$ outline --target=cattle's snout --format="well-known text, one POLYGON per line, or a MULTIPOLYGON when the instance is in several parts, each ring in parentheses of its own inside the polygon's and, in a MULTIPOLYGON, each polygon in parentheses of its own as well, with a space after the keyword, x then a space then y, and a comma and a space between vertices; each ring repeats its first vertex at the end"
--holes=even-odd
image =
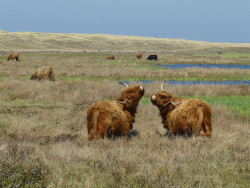
POLYGON ((151 102, 154 104, 156 104, 156 99, 157 99, 156 95, 153 95, 151 98, 151 102))
POLYGON ((144 89, 142 86, 139 86, 139 90, 141 95, 144 95, 145 90, 144 89))

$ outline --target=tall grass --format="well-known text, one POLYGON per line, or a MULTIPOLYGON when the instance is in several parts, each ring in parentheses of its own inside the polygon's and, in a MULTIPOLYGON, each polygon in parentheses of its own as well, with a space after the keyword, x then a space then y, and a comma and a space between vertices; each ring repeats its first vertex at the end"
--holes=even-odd
MULTIPOLYGON (((164 90, 176 96, 185 97, 201 98, 207 101, 212 107, 213 113, 212 124, 213 130, 211 139, 178 137, 170 138, 162 126, 161 120, 158 109, 150 103, 149 98, 160 90, 160 83, 144 85, 145 94, 139 105, 135 120, 134 129, 131 133, 131 139, 127 141, 121 138, 114 140, 105 139, 91 142, 87 140, 86 113, 89 106, 100 100, 117 98, 125 87, 114 81, 108 80, 96 81, 79 79, 68 81, 63 78, 80 77, 94 77, 97 73, 103 78, 123 78, 127 74, 134 78, 138 76, 152 78, 156 76, 164 77, 177 76, 184 77, 192 73, 217 75, 223 74, 223 70, 209 71, 201 70, 178 71, 144 70, 130 70, 136 64, 131 61, 127 65, 125 59, 133 57, 125 56, 114 62, 118 66, 103 62, 109 62, 98 55, 96 60, 94 55, 71 57, 57 55, 47 56, 30 54, 22 56, 22 62, 5 62, 0 65, 0 75, 11 77, 0 81, 0 187, 249 187, 249 182, 249 116, 240 115, 232 111, 229 107, 248 112, 250 86, 236 86, 216 85, 207 87, 206 85, 182 86, 164 85, 164 90), (56 76, 62 76, 56 82, 27 80, 26 70, 31 72, 41 66, 52 65, 56 76), (100 70, 96 69, 97 64, 104 67, 100 70), (246 104, 245 108, 240 107, 241 101, 246 104)), ((224 70, 228 74, 232 75, 237 74, 248 75, 248 73, 241 70, 224 70)), ((131 83, 132 86, 139 83, 131 83)))

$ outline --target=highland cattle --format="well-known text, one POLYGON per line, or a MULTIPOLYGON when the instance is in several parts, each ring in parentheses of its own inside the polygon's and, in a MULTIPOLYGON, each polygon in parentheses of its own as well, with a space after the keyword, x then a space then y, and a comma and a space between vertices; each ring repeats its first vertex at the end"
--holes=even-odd
POLYGON ((142 57, 142 55, 143 54, 139 53, 136 55, 137 59, 141 59, 142 57))
POLYGON ((7 59, 8 60, 14 60, 14 58, 17 62, 18 61, 19 55, 17 52, 14 52, 10 54, 9 55, 7 59))
POLYGON ((30 79, 33 80, 40 80, 38 81, 42 80, 47 79, 50 81, 55 81, 55 80, 52 68, 50 67, 41 67, 43 68, 39 68, 35 73, 33 73, 30 79))
POLYGON ((114 60, 115 58, 115 56, 110 56, 106 58, 109 59, 114 60))
POLYGON ((133 129, 133 124, 135 121, 135 116, 139 102, 144 94, 144 89, 142 86, 128 87, 128 85, 124 83, 121 83, 127 87, 126 89, 122 91, 120 97, 116 99, 109 101, 101 101, 94 104, 88 108, 87 113, 87 122, 88 136, 89 140, 96 139, 104 138, 106 136, 109 138, 114 138, 122 136, 127 137, 130 130, 133 129))
POLYGON ((193 134, 196 136, 204 136, 211 137, 212 126, 211 123, 212 111, 210 105, 202 100, 198 99, 183 99, 175 97, 168 93, 164 91, 160 91, 160 92, 156 94, 151 97, 151 102, 158 107, 162 119, 163 127, 170 131, 172 135, 187 135, 191 136, 193 134))

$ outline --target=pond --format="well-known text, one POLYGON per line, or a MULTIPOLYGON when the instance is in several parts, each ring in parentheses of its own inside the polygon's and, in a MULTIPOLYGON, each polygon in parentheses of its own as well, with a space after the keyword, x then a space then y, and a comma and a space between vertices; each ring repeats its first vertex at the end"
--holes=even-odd
POLYGON ((173 64, 169 65, 151 65, 149 66, 165 67, 174 69, 187 68, 197 67, 200 68, 219 68, 228 69, 232 68, 241 69, 250 69, 250 65, 246 65, 238 64, 240 65, 234 64, 173 64))
MULTIPOLYGON (((250 81, 167 81, 164 83, 171 85, 250 85, 250 81)), ((136 82, 144 84, 150 84, 155 82, 160 83, 164 81, 133 81, 131 82, 136 82)), ((121 81, 124 82, 128 84, 132 81, 121 81)))

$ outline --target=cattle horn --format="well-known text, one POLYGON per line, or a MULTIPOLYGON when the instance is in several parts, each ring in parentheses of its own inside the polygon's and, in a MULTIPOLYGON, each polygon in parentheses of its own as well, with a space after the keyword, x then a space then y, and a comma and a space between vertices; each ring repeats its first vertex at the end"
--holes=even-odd
POLYGON ((161 91, 163 91, 163 84, 167 81, 164 81, 161 85, 161 91))
POLYGON ((30 75, 30 74, 27 70, 28 75, 30 75))
POLYGON ((124 85, 128 88, 128 84, 127 84, 123 82, 118 82, 119 84, 124 85))
POLYGON ((183 101, 176 103, 175 104, 172 100, 171 105, 172 103, 175 107, 176 106, 182 103, 183 101))
POLYGON ((126 101, 117 101, 117 103, 124 104, 126 104, 126 101))

